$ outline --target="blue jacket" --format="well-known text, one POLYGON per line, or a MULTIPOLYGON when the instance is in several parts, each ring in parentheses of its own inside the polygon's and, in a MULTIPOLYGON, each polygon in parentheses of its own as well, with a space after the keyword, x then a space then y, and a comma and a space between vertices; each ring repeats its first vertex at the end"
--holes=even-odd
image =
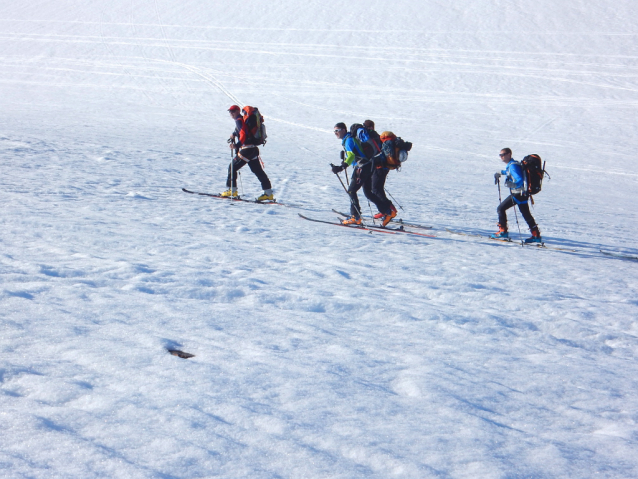
POLYGON ((363 160, 366 160, 366 157, 354 138, 348 132, 342 141, 342 146, 346 154, 344 160, 348 165, 356 168, 358 163, 363 160))
MULTIPOLYGON (((523 171, 521 165, 513 159, 511 159, 504 170, 500 172, 506 176, 505 186, 513 190, 523 190, 525 185, 523 171)), ((512 194, 512 198, 516 204, 523 204, 528 202, 526 195, 522 195, 524 199, 517 199, 516 195, 512 194)), ((520 194, 517 195, 521 198, 520 194)))
POLYGON ((523 172, 521 166, 518 162, 513 159, 511 159, 504 170, 500 171, 504 175, 506 175, 506 185, 511 189, 520 189, 524 187, 524 179, 523 172))

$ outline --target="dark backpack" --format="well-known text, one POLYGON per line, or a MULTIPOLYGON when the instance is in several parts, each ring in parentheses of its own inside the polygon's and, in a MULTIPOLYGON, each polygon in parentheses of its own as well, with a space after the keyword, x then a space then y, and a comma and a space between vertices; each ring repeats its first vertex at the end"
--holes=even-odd
POLYGON ((260 113, 257 107, 251 107, 247 106, 243 108, 246 113, 244 120, 247 131, 252 138, 249 139, 248 143, 254 145, 265 145, 267 137, 266 130, 263 117, 260 113))
POLYGON ((534 195, 540 192, 542 188, 542 182, 544 177, 547 173, 545 170, 545 162, 541 163, 541 159, 539 155, 535 154, 532 154, 525 157, 520 163, 524 176, 526 188, 526 193, 529 195, 534 195))
POLYGON ((366 128, 361 124, 355 124, 357 123, 351 125, 350 129, 350 133, 353 138, 359 141, 361 148, 367 159, 371 159, 374 156, 379 152, 374 143, 369 136, 366 128), (363 140, 359 137, 358 133, 361 128, 365 133, 365 137, 368 140, 363 140))
POLYGON ((391 170, 398 170, 401 168, 402 164, 400 160, 401 156, 401 151, 409 152, 412 147, 412 142, 405 142, 402 138, 398 137, 393 139, 385 141, 382 146, 382 150, 385 155, 386 161, 386 167, 391 170))

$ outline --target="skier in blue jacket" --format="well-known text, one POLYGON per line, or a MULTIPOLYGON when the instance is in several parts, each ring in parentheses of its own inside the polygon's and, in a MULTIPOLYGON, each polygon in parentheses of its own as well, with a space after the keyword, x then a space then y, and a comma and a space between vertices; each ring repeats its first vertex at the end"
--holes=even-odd
POLYGON ((495 239, 505 239, 509 238, 507 223, 507 210, 516 205, 527 223, 532 234, 530 238, 526 239, 524 243, 541 243, 542 239, 539 229, 530 211, 528 201, 529 197, 525 189, 525 182, 522 169, 519 163, 512 158, 512 152, 510 148, 505 148, 500 151, 499 158, 507 165, 505 169, 500 172, 495 173, 495 178, 498 182, 502 175, 506 176, 505 186, 509 188, 511 194, 497 207, 497 211, 499 219, 499 231, 490 236, 495 239))

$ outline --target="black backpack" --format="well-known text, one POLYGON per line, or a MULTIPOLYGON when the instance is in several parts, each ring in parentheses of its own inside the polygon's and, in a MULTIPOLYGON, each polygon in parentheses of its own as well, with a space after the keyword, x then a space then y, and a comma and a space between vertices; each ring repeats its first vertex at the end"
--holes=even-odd
POLYGON ((362 151, 369 160, 378 153, 373 145, 370 140, 366 141, 361 141, 357 134, 360 129, 363 129, 367 136, 369 136, 367 130, 362 124, 355 123, 351 125, 350 129, 350 133, 353 138, 359 141, 362 151))
POLYGON ((399 170, 402 165, 400 160, 401 156, 401 151, 410 152, 413 143, 404 141, 401 137, 397 137, 393 139, 385 141, 382 146, 382 150, 385 155, 386 161, 385 166, 391 170, 399 170))
POLYGON ((539 155, 535 154, 527 155, 521 162, 521 165, 525 179, 526 193, 531 196, 540 192, 542 188, 542 182, 545 175, 549 176, 545 170, 545 162, 541 163, 541 159, 539 155))

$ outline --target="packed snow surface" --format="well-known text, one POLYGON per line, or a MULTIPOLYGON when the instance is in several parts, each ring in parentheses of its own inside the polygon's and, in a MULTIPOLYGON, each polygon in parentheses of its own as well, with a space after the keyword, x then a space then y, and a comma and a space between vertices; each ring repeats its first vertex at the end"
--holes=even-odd
MULTIPOLYGON (((547 0, 395 2, 138 0, 0 0, 0 476, 4 478, 99 477, 160 478, 638 478, 638 261, 638 167, 638 35, 634 0, 557 2, 547 0), (404 167, 388 176, 387 186, 404 220, 429 225, 432 237, 361 231, 302 220, 297 214, 332 222, 349 202, 328 164, 341 161, 332 125, 367 120, 415 144, 404 167), (520 246, 449 233, 446 229, 484 235, 495 231, 498 191, 492 174, 503 167, 497 152, 512 147, 516 160, 535 152, 547 161, 548 178, 532 211, 551 250, 520 246), (234 103, 258 106, 265 117, 270 141, 260 151, 278 200, 291 206, 255 205, 186 194, 180 188, 216 193, 223 190, 230 154, 226 141, 234 126, 226 110, 234 103), (169 348, 192 353, 190 360, 168 354, 169 348)), ((245 167, 239 189, 247 199, 262 193, 255 176, 245 167)), ((509 210, 510 233, 518 241, 520 216, 509 210)))

